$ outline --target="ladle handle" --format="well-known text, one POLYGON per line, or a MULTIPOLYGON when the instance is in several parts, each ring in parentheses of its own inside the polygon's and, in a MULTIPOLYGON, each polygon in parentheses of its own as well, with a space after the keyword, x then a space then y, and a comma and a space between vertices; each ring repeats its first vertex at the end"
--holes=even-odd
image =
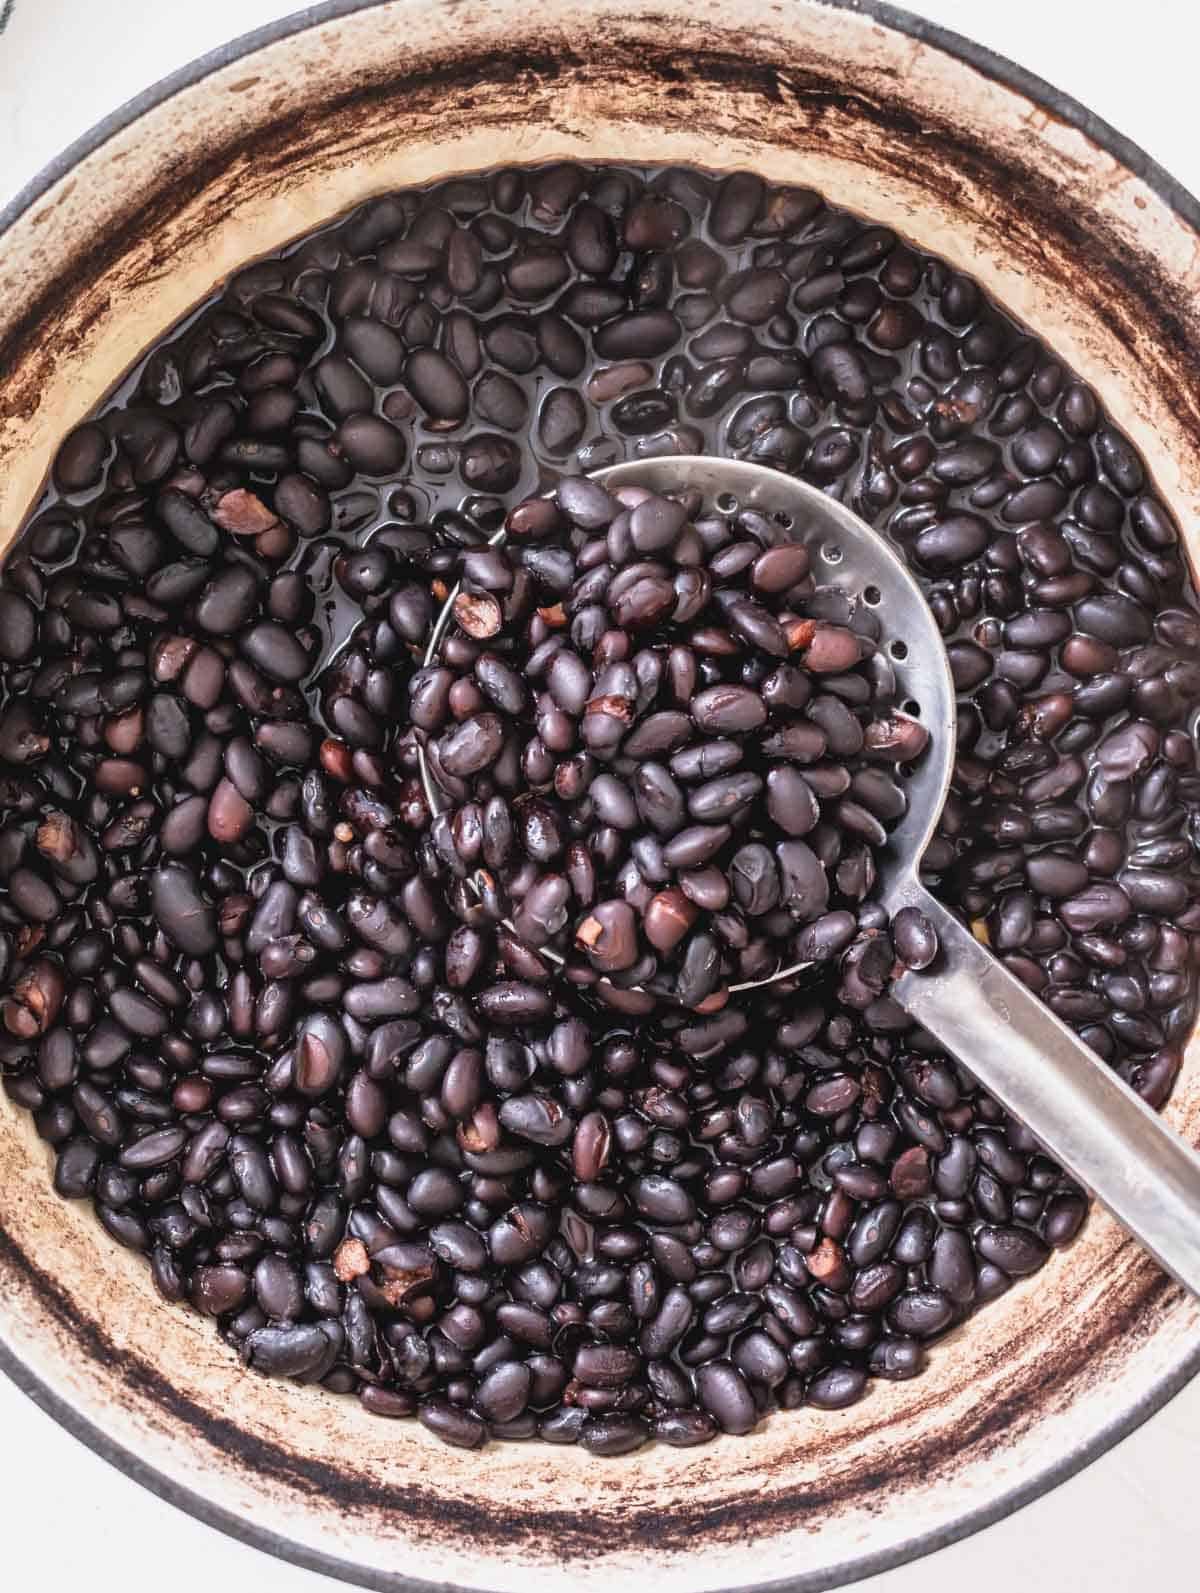
POLYGON ((958 920, 921 887, 913 885, 891 906, 894 911, 909 901, 927 915, 939 933, 942 951, 935 975, 906 972, 894 984, 893 995, 909 1014, 945 1046, 996 1100, 1029 1127, 1050 1154, 1092 1193, 1169 1274, 1200 1298, 1200 1156, 1165 1123, 958 920))

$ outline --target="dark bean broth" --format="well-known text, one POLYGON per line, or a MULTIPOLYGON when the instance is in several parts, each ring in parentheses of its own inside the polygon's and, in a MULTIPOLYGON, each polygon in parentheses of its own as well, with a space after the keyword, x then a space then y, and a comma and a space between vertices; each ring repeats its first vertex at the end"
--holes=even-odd
MULTIPOLYGON (((92 1199, 109 1235, 146 1255, 161 1293, 207 1312, 254 1367, 352 1393, 379 1416, 413 1415, 453 1444, 532 1435, 618 1454, 652 1437, 684 1444, 747 1429, 770 1407, 849 1405, 877 1378, 916 1376, 933 1340, 1072 1240, 1086 1212, 1084 1194, 878 990, 855 995, 853 954, 705 1020, 656 1009, 636 1022, 576 991, 512 1004, 496 991, 530 977, 518 947, 488 938, 466 967, 448 928, 479 916, 429 822, 407 702, 428 625, 463 561, 523 500, 583 471, 658 454, 730 453, 813 481, 901 545, 928 591, 960 691, 956 777, 926 877, 1010 966, 1156 1107, 1168 1096, 1195 1011, 1197 773, 1191 719, 1200 691, 1200 622, 1176 527, 1133 448, 1086 386, 965 276, 803 189, 768 188, 754 175, 558 166, 480 175, 385 197, 241 274, 154 351, 58 453, 51 487, 8 559, 0 602, 0 905, 4 1086, 55 1150, 58 1192, 92 1199), (570 1131, 546 1140, 546 1101, 570 1131)), ((932 955, 920 924, 894 924, 888 944, 914 965, 932 955)), ((539 753, 524 783, 554 791, 539 753)), ((830 867, 856 841, 830 830, 830 867)), ((865 898, 857 932, 884 933, 865 898)))

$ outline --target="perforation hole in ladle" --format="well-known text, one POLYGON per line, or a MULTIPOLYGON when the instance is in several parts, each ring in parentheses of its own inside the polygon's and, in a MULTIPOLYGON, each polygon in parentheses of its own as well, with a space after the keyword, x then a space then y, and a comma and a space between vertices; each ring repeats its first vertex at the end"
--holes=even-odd
POLYGON ((902 710, 906 713, 913 717, 920 717, 921 713, 921 706, 919 702, 914 699, 909 699, 902 704, 902 710))
POLYGON ((835 565, 841 562, 843 558, 843 551, 839 544, 830 543, 823 546, 821 550, 821 556, 827 563, 835 565))
POLYGON ((907 658, 908 654, 908 650, 907 645, 902 641, 898 640, 892 642, 889 647, 889 652, 892 658, 896 660, 903 660, 907 658))
POLYGON ((863 601, 869 606, 878 606, 882 599, 882 594, 879 588, 873 585, 869 585, 864 588, 862 595, 863 601))
POLYGON ((739 501, 736 495, 731 493, 721 493, 714 500, 716 509, 723 515, 732 515, 736 513, 739 507, 739 501))

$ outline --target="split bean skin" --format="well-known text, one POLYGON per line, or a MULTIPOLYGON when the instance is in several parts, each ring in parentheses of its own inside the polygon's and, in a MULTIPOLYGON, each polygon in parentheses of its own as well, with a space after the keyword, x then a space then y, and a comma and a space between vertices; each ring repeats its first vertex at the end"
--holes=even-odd
POLYGON ((960 703, 953 788, 923 869, 931 889, 1154 1107, 1168 1099, 1195 1014, 1200 786, 1191 721, 1200 692, 1200 620, 1177 526, 1132 446, 1089 387, 960 272, 808 191, 729 173, 564 164, 463 177, 382 197, 235 276, 60 445, 47 492, 9 554, 0 591, 0 1077, 52 1150, 57 1193, 94 1202, 104 1235, 144 1255, 164 1302, 203 1313, 254 1372, 300 1379, 465 1448, 535 1436, 604 1456, 746 1432, 777 1407, 835 1410, 926 1367, 929 1345, 1073 1240, 1086 1216, 1086 1196, 888 997, 896 966, 938 972, 928 924, 878 912, 871 876, 922 732, 890 681, 888 617, 818 588, 791 538, 707 504, 615 503, 586 473, 625 460, 714 451, 796 474, 842 501, 901 549, 924 588, 948 649, 960 703), (725 993, 794 954, 815 968, 742 999, 725 993), (433 618, 458 582, 461 598, 436 660, 423 664, 433 618), (432 814, 418 770, 423 746, 442 800, 432 814))

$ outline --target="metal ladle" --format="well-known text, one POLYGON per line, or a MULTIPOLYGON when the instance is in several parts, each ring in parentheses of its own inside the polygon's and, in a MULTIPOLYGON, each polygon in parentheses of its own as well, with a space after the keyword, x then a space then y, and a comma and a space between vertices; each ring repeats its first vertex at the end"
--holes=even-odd
MULTIPOLYGON (((955 758, 956 694, 941 633, 919 586, 896 551, 852 512, 810 485, 754 463, 705 456, 680 456, 623 464, 593 473, 609 490, 633 484, 666 496, 692 489, 723 512, 752 508, 775 519, 810 549, 815 579, 877 609, 902 704, 915 706, 931 740, 907 778, 908 808, 877 856, 876 897, 893 916, 906 905, 918 908, 936 928, 942 951, 929 971, 903 973, 891 984, 891 996, 1041 1141, 1044 1148, 1096 1197, 1165 1270, 1200 1298, 1200 1155, 1177 1135, 947 909, 919 882, 919 862, 935 832, 949 789, 955 758)), ((432 662, 451 615, 452 591, 434 629, 425 661, 432 662)), ((790 966, 755 984, 778 982, 803 970, 790 966)), ((421 757, 422 776, 435 811, 427 765, 421 757)))

